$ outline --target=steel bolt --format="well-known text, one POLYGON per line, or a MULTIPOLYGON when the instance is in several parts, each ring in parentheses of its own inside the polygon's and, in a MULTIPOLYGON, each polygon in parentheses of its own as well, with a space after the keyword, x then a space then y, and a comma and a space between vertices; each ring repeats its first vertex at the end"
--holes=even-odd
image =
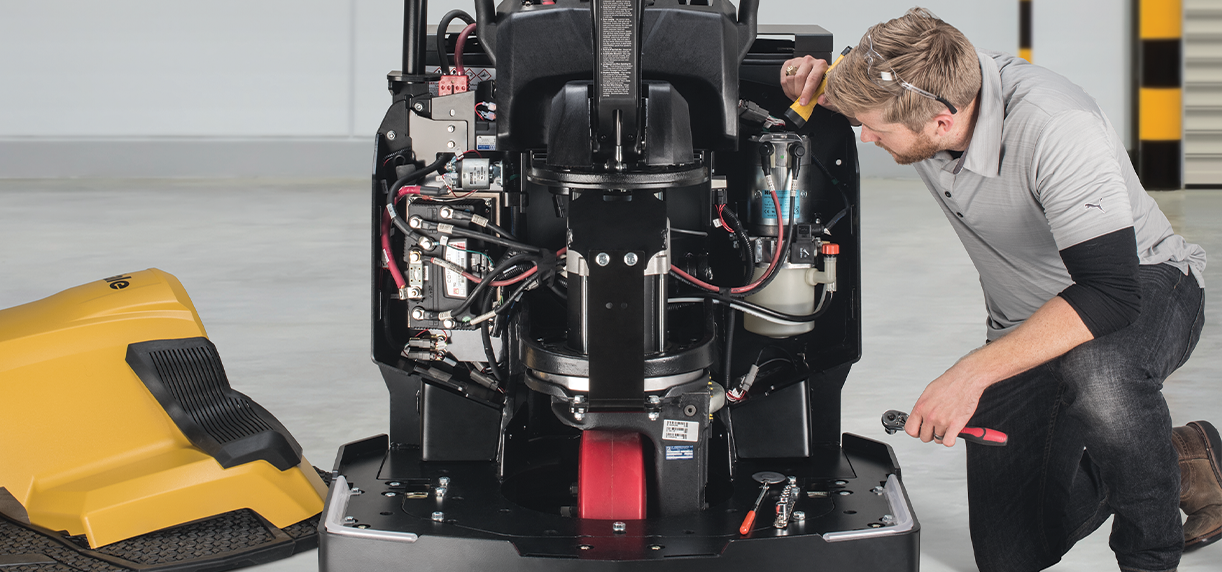
POLYGON ((418 321, 425 319, 426 311, 421 307, 414 307, 411 313, 411 318, 418 321))
POLYGON ((355 523, 356 519, 352 516, 345 516, 344 518, 344 522, 347 523, 355 523))
POLYGON ((393 491, 387 491, 383 493, 383 496, 390 497, 394 497, 398 494, 393 491))
POLYGON ((412 249, 409 253, 409 262, 414 263, 418 263, 422 261, 422 256, 420 252, 412 249))
POLYGON ((452 149, 456 147, 456 143, 452 140, 447 142, 447 148, 448 148, 452 149))
POLYGON ((589 550, 593 549, 593 546, 586 544, 582 544, 578 546, 580 550, 589 550))
POLYGON ((651 405, 659 405, 661 402, 661 397, 656 395, 648 396, 648 403, 651 405))
POLYGON ((444 522, 444 512, 440 511, 433 512, 431 517, 433 521, 438 522, 444 522))
POLYGON ((624 261, 627 266, 634 266, 638 261, 638 256, 634 253, 630 252, 624 255, 624 261))
POLYGON ((393 141, 396 137, 396 133, 393 131, 388 131, 386 135, 386 139, 393 141))
POLYGON ((455 132, 456 129, 454 125, 449 125, 447 128, 448 132, 452 133, 455 132))
POLYGON ((451 481, 450 477, 446 476, 440 476, 438 480, 439 485, 443 487, 448 487, 451 481))
POLYGON ((885 514, 880 518, 880 522, 881 522, 887 525, 891 525, 895 523, 895 517, 889 514, 885 514))
POLYGON ((353 487, 350 492, 350 494, 355 495, 360 495, 364 493, 364 491, 358 487, 353 487))
POLYGON ((610 258, 608 254, 604 253, 599 253, 595 259, 596 263, 600 266, 606 266, 609 264, 610 258))
POLYGON ((621 521, 617 521, 613 523, 613 531, 616 533, 624 533, 626 530, 626 523, 621 521))
POLYGON ((387 486, 394 487, 402 486, 401 485, 401 483, 396 481, 392 481, 387 483, 387 486))
POLYGON ((579 422, 584 420, 585 415, 585 411, 577 410, 579 411, 574 411, 573 414, 574 420, 579 421, 579 422))
POLYGON ((443 499, 446 494, 448 490, 446 486, 438 486, 435 490, 436 498, 439 500, 443 499))
POLYGON ((413 109, 416 111, 421 112, 424 110, 424 106, 422 102, 418 102, 413 105, 413 109))
POLYGON ((452 109, 449 110, 449 115, 452 117, 456 116, 456 110, 452 109))
POLYGON ((805 518, 805 514, 804 511, 794 511, 791 517, 793 521, 798 522, 804 522, 805 518))
POLYGON ((439 215, 445 219, 449 219, 453 218, 454 210, 448 206, 444 206, 439 211, 439 215))
POLYGON ((650 421, 655 421, 659 419, 660 417, 660 412, 656 411, 651 411, 648 413, 648 417, 650 421))
POLYGON ((882 486, 877 486, 873 488, 869 491, 877 495, 881 495, 884 494, 885 490, 882 486))
POLYGON ((443 319, 442 324, 445 329, 453 329, 457 323, 452 319, 448 319, 448 318, 444 320, 443 319))
POLYGON ((414 287, 410 287, 407 291, 408 298, 416 299, 422 297, 422 293, 419 288, 414 287))

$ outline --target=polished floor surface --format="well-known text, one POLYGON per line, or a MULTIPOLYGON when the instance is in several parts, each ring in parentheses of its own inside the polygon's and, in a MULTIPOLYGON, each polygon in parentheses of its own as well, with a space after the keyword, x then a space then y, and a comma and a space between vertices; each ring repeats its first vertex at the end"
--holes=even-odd
MULTIPOLYGON (((387 431, 386 389, 369 358, 368 184, 361 180, 55 180, 0 180, 0 308, 26 303, 79 284, 124 272, 156 266, 177 276, 185 285, 223 359, 232 385, 271 411, 295 434, 312 464, 329 469, 339 444, 387 431)), ((949 449, 881 432, 879 417, 884 409, 909 409, 926 384, 984 340, 983 303, 975 271, 939 209, 918 180, 868 179, 862 183, 864 357, 851 373, 844 394, 844 429, 891 443, 904 469, 906 487, 921 523, 922 571, 975 571, 968 533, 963 447, 949 449)), ((1177 425, 1200 418, 1222 423, 1222 325, 1212 309, 1222 307, 1222 266, 1207 269, 1208 322, 1193 358, 1167 381, 1164 392, 1177 425)), ((1214 253, 1222 253, 1222 191, 1184 191, 1154 194, 1178 232, 1214 253)), ((1105 527, 1077 545, 1054 570, 1062 572, 1115 569, 1105 527)), ((1181 572, 1222 571, 1222 545, 1185 555, 1181 572)), ((252 569, 262 572, 316 571, 316 552, 252 569)))

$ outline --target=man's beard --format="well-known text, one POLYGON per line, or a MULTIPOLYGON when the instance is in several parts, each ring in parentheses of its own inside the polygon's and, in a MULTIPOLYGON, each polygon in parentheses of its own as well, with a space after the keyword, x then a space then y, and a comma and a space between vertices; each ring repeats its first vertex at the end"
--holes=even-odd
POLYGON ((926 160, 932 157, 941 150, 937 146, 929 137, 921 133, 916 140, 913 146, 905 154, 899 154, 877 141, 875 143, 876 145, 890 153, 898 164, 903 165, 907 165, 926 160))

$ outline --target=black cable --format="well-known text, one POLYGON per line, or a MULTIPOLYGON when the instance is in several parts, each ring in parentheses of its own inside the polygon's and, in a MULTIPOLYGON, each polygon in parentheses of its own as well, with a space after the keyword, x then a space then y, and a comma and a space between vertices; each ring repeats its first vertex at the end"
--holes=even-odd
MULTIPOLYGON (((527 252, 538 254, 543 253, 543 248, 531 245, 514 240, 502 238, 491 234, 479 232, 460 227, 454 226, 451 223, 452 229, 447 234, 479 240, 527 252)), ((432 225, 443 224, 448 224, 424 219, 420 219, 425 223, 432 225)))
POLYGON ((721 213, 723 218, 729 226, 735 237, 740 243, 743 260, 746 266, 745 273, 747 280, 750 280, 751 272, 754 266, 750 240, 746 234, 742 224, 733 211, 727 207, 722 209, 721 213))
POLYGON ((530 260, 534 257, 528 254, 520 254, 510 257, 494 267, 469 294, 468 296, 459 307, 451 311, 451 316, 457 316, 469 308, 479 294, 486 290, 496 278, 510 268, 524 261, 530 260))
POLYGON ((789 214, 789 227, 781 253, 777 263, 777 267, 772 273, 768 275, 755 287, 748 291, 732 295, 739 298, 744 298, 762 290, 770 284, 781 271, 781 266, 785 264, 789 258, 789 254, 796 228, 796 222, 794 214, 795 206, 795 198, 796 192, 792 192, 788 194, 790 199, 789 214))
POLYGON ((443 75, 449 75, 451 66, 446 48, 446 37, 448 33, 448 25, 456 18, 462 19, 467 24, 471 24, 475 23, 474 18, 464 11, 455 9, 448 12, 441 18, 437 27, 436 36, 436 48, 443 75))
POLYGON ((724 387, 730 389, 734 388, 732 374, 732 354, 734 333, 736 326, 736 313, 731 306, 727 306, 726 313, 725 350, 723 358, 723 364, 724 387))
POLYGON ((830 231, 850 210, 851 206, 846 189, 847 184, 837 179, 817 157, 812 152, 811 157, 812 161, 832 183, 839 192, 845 207, 831 219, 829 221, 824 228, 830 231))
MULTIPOLYGON (((834 294, 825 290, 824 299, 821 308, 809 315, 795 315, 783 313, 760 305, 710 292, 703 292, 690 296, 681 296, 694 298, 707 299, 717 303, 734 307, 747 308, 753 311, 781 320, 792 322, 808 322, 813 321, 826 313, 834 294)), ((688 301, 676 303, 696 303, 688 301)))
POLYGON ((388 202, 394 201, 398 190, 405 186, 422 178, 428 174, 437 170, 444 166, 450 159, 450 154, 446 153, 441 155, 432 163, 419 170, 413 171, 395 181, 391 186, 388 196, 388 202))
POLYGON ((491 336, 489 330, 492 326, 491 322, 479 325, 482 343, 486 359, 488 360, 488 366, 494 377, 502 387, 505 385, 505 376, 496 360, 495 353, 492 345, 491 336))
POLYGON ((495 224, 491 222, 487 222, 484 227, 505 238, 512 240, 517 240, 515 236, 510 232, 495 224))
POLYGON ((523 280, 512 292, 509 296, 505 298, 505 302, 500 306, 495 309, 495 313, 502 315, 510 309, 531 285, 538 282, 538 276, 534 276, 523 280))

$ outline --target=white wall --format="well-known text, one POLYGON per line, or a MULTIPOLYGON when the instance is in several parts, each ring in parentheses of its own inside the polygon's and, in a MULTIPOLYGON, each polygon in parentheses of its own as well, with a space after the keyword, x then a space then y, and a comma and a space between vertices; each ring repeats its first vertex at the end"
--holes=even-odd
MULTIPOLYGON (((385 72, 400 67, 402 2, 398 0, 215 0, 203 3, 174 0, 46 0, 0 0, 0 176, 133 175, 365 174, 369 142, 388 102, 385 72), (290 150, 235 168, 225 152, 209 152, 234 143, 290 150), (189 150, 195 162, 157 160, 156 149, 189 150), (293 156, 317 158, 296 164, 293 156), (316 159, 334 153, 334 162, 316 159)), ((1128 8, 1106 0, 1035 0, 1034 59, 1071 77, 1095 96, 1123 135, 1128 130, 1128 8)), ((762 0, 761 24, 816 23, 836 33, 836 45, 855 43, 867 25, 902 14, 915 0, 877 0, 870 2, 810 2, 806 0, 762 0)), ((1017 50, 1017 0, 924 0, 926 6, 961 29, 983 49, 1017 50)), ((433 1, 428 10, 431 23, 455 6, 473 12, 470 1, 433 1)), ((909 175, 905 168, 870 172, 873 155, 862 155, 867 174, 909 175)))

